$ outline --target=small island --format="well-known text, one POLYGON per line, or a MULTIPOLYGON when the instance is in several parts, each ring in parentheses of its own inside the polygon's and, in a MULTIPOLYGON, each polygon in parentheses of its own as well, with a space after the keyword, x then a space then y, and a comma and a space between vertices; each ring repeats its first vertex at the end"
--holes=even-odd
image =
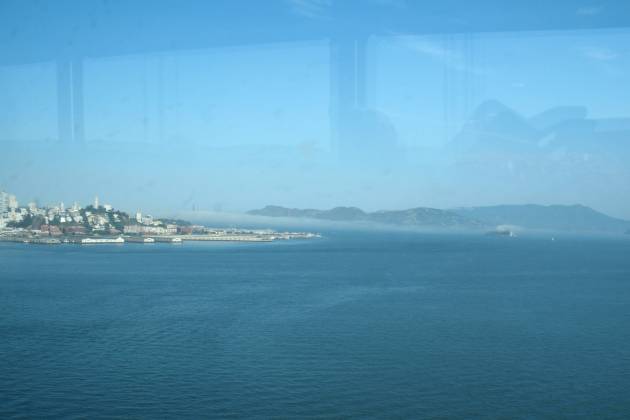
POLYGON ((41 207, 33 202, 21 207, 15 196, 0 192, 0 241, 50 245, 67 243, 82 244, 165 243, 177 244, 186 241, 268 242, 283 240, 320 238, 319 234, 308 232, 280 232, 269 229, 258 229, 214 228, 193 224, 184 220, 164 218, 156 218, 138 211, 132 216, 125 212, 115 209, 109 204, 101 205, 97 196, 93 204, 83 207, 75 203, 69 209, 63 204, 41 207))

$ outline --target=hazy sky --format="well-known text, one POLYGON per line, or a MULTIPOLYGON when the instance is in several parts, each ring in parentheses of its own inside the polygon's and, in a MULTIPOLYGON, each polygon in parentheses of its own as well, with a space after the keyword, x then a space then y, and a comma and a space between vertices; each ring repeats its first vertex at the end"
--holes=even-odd
MULTIPOLYGON (((368 210, 422 206, 445 207, 506 203, 583 204, 630 219, 630 122, 630 50, 630 31, 624 29, 412 35, 392 29, 369 37, 365 48, 365 101, 342 118, 351 128, 340 134, 335 131, 331 98, 339 89, 331 72, 330 39, 304 39, 300 24, 334 21, 329 0, 270 2, 269 14, 236 20, 228 2, 213 2, 205 13, 231 17, 223 25, 240 24, 238 36, 256 39, 259 19, 266 32, 265 42, 222 46, 91 57, 90 48, 124 49, 112 28, 112 40, 97 37, 98 18, 109 10, 106 2, 93 2, 94 9, 72 8, 73 2, 59 2, 59 11, 51 3, 7 2, 2 13, 16 28, 34 26, 28 10, 37 9, 40 23, 70 27, 73 39, 81 39, 83 71, 85 144, 58 141, 57 118, 57 63, 51 60, 0 65, 0 188, 17 193, 21 201, 89 201, 95 194, 125 210, 145 209, 165 213, 193 208, 238 211, 270 204, 304 207, 360 206, 368 210), (569 112, 557 125, 528 136, 530 117, 558 106, 582 107, 585 114, 577 118, 569 112), (346 142, 348 152, 340 154, 338 142, 346 142), (91 15, 92 25, 75 21, 91 15), (452 146, 466 140, 466 150, 452 146), (273 22, 276 12, 284 19, 273 22), (290 24, 295 21, 295 40, 290 24)), ((138 26, 138 44, 149 44, 152 39, 177 39, 195 17, 179 9, 171 16, 160 16, 160 24, 138 26)), ((48 47, 5 30, 2 46, 6 56, 36 56, 48 47)), ((594 4, 566 11, 581 19, 595 18, 606 11, 594 4)), ((151 3, 134 2, 123 19, 131 20, 151 3)), ((381 7, 406 9, 406 1, 373 1, 381 7)), ((200 39, 214 36, 211 27, 196 34, 200 39)), ((356 8, 357 15, 372 10, 356 8)))

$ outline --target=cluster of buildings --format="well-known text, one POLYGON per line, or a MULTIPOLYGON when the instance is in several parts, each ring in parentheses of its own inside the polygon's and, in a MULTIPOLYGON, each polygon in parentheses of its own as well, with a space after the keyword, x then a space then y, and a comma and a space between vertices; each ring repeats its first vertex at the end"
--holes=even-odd
POLYGON ((178 225, 174 224, 165 224, 149 215, 144 215, 140 212, 135 213, 135 223, 132 223, 125 226, 123 230, 125 234, 138 235, 173 235, 178 233, 178 225))
POLYGON ((268 242, 277 240, 300 239, 312 239, 320 235, 304 232, 276 232, 272 230, 214 229, 188 223, 180 220, 156 219, 149 215, 144 215, 139 211, 133 216, 121 211, 116 210, 109 204, 101 205, 97 196, 93 204, 83 207, 75 203, 69 209, 62 203, 57 205, 42 207, 33 202, 21 207, 14 195, 0 191, 0 241, 22 242, 37 244, 77 243, 82 244, 118 244, 127 242, 144 243, 162 242, 177 243, 188 241, 268 242))
POLYGON ((90 233, 107 232, 111 227, 112 222, 122 223, 119 212, 115 213, 110 205, 100 206, 97 197, 91 212, 88 207, 84 208, 75 203, 68 209, 63 202, 56 205, 40 207, 36 202, 31 202, 21 208, 15 195, 0 191, 0 228, 12 228, 30 230, 52 235, 90 233))
POLYGON ((206 233, 206 228, 202 226, 184 225, 173 223, 165 223, 163 220, 155 219, 150 215, 144 215, 140 212, 137 212, 134 219, 128 224, 124 226, 123 233, 130 235, 142 235, 146 236, 151 235, 171 235, 201 233, 206 233))
POLYGON ((11 221, 22 220, 23 214, 20 210, 16 196, 5 192, 0 190, 0 228, 4 227, 11 221))
POLYGON ((66 207, 63 202, 56 205, 41 207, 35 202, 28 203, 28 205, 20 207, 16 196, 2 191, 0 195, 0 229, 27 232, 43 236, 82 235, 92 234, 99 235, 141 234, 160 235, 180 233, 176 224, 167 224, 149 215, 142 215, 139 211, 133 219, 126 213, 116 210, 109 204, 101 205, 97 196, 92 204, 82 208, 76 202, 70 207, 66 207))

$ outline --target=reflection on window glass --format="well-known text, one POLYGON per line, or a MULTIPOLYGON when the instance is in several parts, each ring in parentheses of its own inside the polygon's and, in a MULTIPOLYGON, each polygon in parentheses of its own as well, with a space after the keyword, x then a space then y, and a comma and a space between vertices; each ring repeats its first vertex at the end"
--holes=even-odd
POLYGON ((630 418, 630 0, 0 0, 0 419, 45 418, 222 419, 227 418, 472 419, 630 418))

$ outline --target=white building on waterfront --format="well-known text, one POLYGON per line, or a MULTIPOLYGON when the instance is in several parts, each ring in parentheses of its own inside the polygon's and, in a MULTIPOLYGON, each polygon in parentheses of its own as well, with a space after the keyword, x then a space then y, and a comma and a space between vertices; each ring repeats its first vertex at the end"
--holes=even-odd
POLYGON ((81 244, 120 244, 125 242, 125 239, 121 237, 117 237, 119 238, 85 238, 81 239, 81 244))

